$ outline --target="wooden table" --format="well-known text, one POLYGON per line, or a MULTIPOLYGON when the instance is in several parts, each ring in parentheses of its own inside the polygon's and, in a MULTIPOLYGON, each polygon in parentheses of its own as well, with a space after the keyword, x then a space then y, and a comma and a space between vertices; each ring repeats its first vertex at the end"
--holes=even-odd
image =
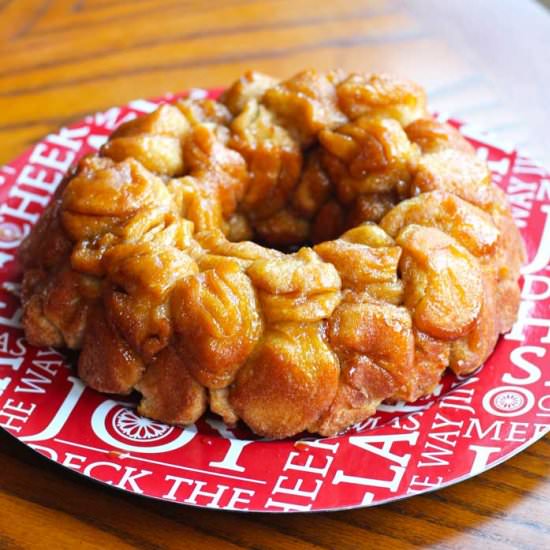
MULTIPOLYGON (((224 85, 249 67, 284 77, 303 67, 390 70, 413 78, 427 86, 433 107, 480 124, 506 139, 513 139, 550 166, 550 110, 547 103, 550 86, 550 16, 529 0, 484 0, 480 2, 423 0, 409 3, 383 0, 338 2, 328 0, 0 0, 0 163, 8 161, 46 133, 85 114, 140 96, 153 96, 169 90, 224 85)), ((333 548, 433 546, 439 548, 550 548, 550 438, 545 438, 510 461, 474 479, 434 493, 370 509, 315 515, 242 515, 192 509, 147 500, 106 489, 48 463, 0 431, 0 548, 176 547, 333 548)))

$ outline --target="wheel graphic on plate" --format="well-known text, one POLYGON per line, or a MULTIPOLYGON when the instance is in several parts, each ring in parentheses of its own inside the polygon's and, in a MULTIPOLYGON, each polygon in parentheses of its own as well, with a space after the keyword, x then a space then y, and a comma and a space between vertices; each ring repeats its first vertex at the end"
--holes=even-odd
POLYGON ((518 416, 526 412, 531 409, 534 403, 534 398, 531 392, 524 388, 519 388, 512 386, 503 386, 491 390, 484 396, 483 403, 484 409, 496 416, 505 417, 509 417, 518 416))
POLYGON ((525 398, 517 392, 507 391, 509 392, 504 392, 496 396, 493 401, 495 406, 502 411, 505 412, 517 411, 519 409, 523 406, 525 402, 525 398))
POLYGON ((113 416, 113 426, 115 430, 120 436, 133 441, 155 441, 167 435, 173 428, 165 424, 143 417, 138 416, 130 409, 122 409, 113 416))

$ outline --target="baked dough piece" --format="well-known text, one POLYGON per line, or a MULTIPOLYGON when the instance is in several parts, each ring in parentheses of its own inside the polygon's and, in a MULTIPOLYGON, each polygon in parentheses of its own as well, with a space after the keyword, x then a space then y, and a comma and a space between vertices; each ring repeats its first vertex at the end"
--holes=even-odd
POLYGON ((523 245, 502 192, 492 184, 487 166, 475 157, 473 148, 456 130, 427 116, 424 90, 414 84, 385 75, 303 72, 284 82, 259 73, 246 73, 219 99, 183 100, 121 125, 97 154, 84 159, 66 177, 46 211, 21 247, 23 323, 30 344, 81 349, 77 370, 85 383, 102 392, 127 394, 136 389, 142 395, 140 413, 175 425, 193 423, 209 408, 231 425, 241 419, 258 435, 281 438, 308 431, 330 436, 372 415, 383 400, 414 400, 433 391, 447 367, 462 375, 474 371, 490 355, 500 334, 509 329, 517 314, 519 268, 524 258, 523 245))

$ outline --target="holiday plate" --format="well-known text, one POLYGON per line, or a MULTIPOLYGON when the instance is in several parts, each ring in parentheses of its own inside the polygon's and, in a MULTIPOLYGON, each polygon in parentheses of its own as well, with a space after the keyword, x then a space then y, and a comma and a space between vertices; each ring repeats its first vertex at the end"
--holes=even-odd
MULTIPOLYGON (((472 477, 511 457, 549 431, 550 420, 550 175, 513 149, 498 143, 470 126, 452 121, 488 162, 495 182, 507 192, 517 224, 521 229, 528 251, 528 262, 523 268, 521 304, 517 323, 500 341, 485 366, 464 379, 448 374, 431 395, 413 404, 382 405, 376 415, 341 436, 324 439, 313 438, 272 441, 257 438, 243 428, 229 429, 217 417, 209 416, 186 428, 173 427, 138 416, 133 402, 100 394, 83 386, 76 375, 69 358, 52 349, 38 349, 26 344, 20 322, 21 309, 18 295, 21 272, 16 259, 17 247, 33 226, 67 169, 81 156, 98 149, 117 125, 178 97, 173 95, 154 100, 139 100, 89 117, 46 138, 0 171, 0 427, 45 457, 94 480, 140 495, 201 507, 268 512, 297 512, 351 508, 378 504, 429 491, 472 477)), ((208 93, 194 89, 191 94, 200 97, 208 93)))

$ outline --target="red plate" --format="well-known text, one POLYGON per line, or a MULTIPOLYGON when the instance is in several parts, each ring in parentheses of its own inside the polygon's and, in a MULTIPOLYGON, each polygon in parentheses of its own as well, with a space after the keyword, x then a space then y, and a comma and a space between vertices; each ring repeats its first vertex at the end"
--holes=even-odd
MULTIPOLYGON (((268 512, 330 510, 375 505, 435 489, 472 477, 511 457, 547 433, 550 428, 550 175, 517 152, 497 143, 467 125, 453 122, 488 161, 495 181, 508 193, 515 217, 526 241, 529 259, 523 270, 523 288, 519 319, 510 333, 500 340, 493 354, 481 370, 462 380, 448 374, 432 395, 413 404, 382 405, 376 415, 338 438, 272 441, 259 439, 242 428, 230 430, 218 419, 210 416, 183 430, 137 416, 132 403, 111 398, 84 387, 63 355, 52 349, 37 349, 26 344, 20 324, 20 305, 17 295, 21 272, 14 258, 18 246, 37 219, 63 175, 79 157, 98 148, 118 124, 176 98, 171 96, 151 101, 140 100, 90 117, 47 137, 0 172, 0 426, 40 454, 86 476, 127 491, 174 502, 204 507, 268 512)), ((197 89, 191 94, 207 95, 197 89)))

